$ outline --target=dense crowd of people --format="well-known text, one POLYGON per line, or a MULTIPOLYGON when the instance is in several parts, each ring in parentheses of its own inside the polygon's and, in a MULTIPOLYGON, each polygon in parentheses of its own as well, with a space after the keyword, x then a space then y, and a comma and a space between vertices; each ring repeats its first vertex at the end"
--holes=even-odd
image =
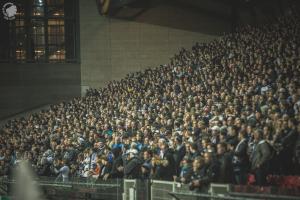
POLYGON ((156 68, 130 74, 121 81, 111 81, 106 88, 88 90, 86 96, 51 106, 49 110, 44 110, 28 117, 11 120, 1 129, 0 140, 0 175, 9 175, 10 168, 22 160, 27 160, 40 176, 60 176, 65 182, 71 176, 105 180, 116 178, 169 180, 189 184, 190 189, 206 187, 210 182, 246 184, 249 173, 254 174, 256 185, 267 185, 267 174, 288 175, 300 175, 300 19, 297 13, 291 13, 283 17, 278 18, 277 22, 261 27, 246 26, 231 34, 225 35, 212 42, 194 45, 190 51, 183 49, 171 59, 170 63, 156 68))

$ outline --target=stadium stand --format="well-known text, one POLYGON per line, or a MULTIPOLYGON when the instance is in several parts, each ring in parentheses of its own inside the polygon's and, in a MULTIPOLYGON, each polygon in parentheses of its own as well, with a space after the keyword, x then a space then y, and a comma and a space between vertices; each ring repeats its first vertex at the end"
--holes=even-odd
POLYGON ((277 22, 260 27, 244 26, 234 33, 225 35, 210 43, 195 44, 190 51, 183 48, 171 59, 170 63, 156 68, 130 74, 121 81, 111 81, 106 88, 88 90, 86 97, 76 98, 69 102, 63 102, 26 118, 20 118, 8 121, 0 131, 0 172, 2 176, 10 174, 12 168, 16 167, 21 160, 27 160, 39 176, 56 177, 67 183, 71 177, 81 177, 86 179, 105 180, 118 178, 135 179, 154 179, 168 181, 174 181, 188 185, 189 189, 200 191, 208 187, 210 183, 225 183, 239 185, 251 184, 261 186, 275 185, 299 189, 300 161, 300 44, 300 28, 299 13, 292 12, 279 18, 277 22))

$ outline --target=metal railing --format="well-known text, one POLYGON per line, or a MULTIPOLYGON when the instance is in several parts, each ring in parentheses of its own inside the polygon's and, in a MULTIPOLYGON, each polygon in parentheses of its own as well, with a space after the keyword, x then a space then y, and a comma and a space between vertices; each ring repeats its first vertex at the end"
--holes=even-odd
MULTIPOLYGON (((88 200, 137 200, 171 200, 169 199, 178 200, 216 200, 220 199, 233 200, 237 200, 241 199, 250 200, 268 199, 273 200, 300 200, 300 196, 292 196, 276 194, 268 194, 240 192, 236 192, 230 184, 211 184, 209 188, 205 188, 205 190, 201 190, 191 191, 187 184, 181 184, 174 182, 155 180, 139 180, 121 179, 101 180, 77 178, 73 178, 67 183, 60 182, 55 180, 55 177, 39 177, 35 182, 42 190, 46 199, 67 200, 79 200, 83 199, 88 200)), ((9 189, 12 185, 16 184, 15 180, 10 180, 2 177, 0 180, 0 196, 10 194, 9 189)))
MULTIPOLYGON (((69 182, 65 183, 58 181, 51 177, 44 178, 39 176, 39 179, 33 181, 39 187, 46 199, 79 200, 83 199, 88 200, 106 200, 110 199, 115 200, 122 200, 123 186, 123 179, 113 179, 105 181, 101 180, 81 179, 73 179, 69 182)), ((2 186, 6 186, 7 189, 3 195, 13 196, 13 191, 8 188, 13 188, 14 184, 16 184, 16 180, 9 180, 6 178, 2 178, 0 181, 1 188, 2 186)))

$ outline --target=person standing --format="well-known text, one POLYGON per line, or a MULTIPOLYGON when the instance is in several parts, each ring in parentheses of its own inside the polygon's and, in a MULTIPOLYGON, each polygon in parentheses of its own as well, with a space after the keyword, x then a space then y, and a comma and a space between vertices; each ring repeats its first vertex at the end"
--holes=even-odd
POLYGON ((56 181, 60 179, 61 178, 62 178, 63 183, 67 183, 69 181, 69 177, 70 169, 66 160, 63 160, 63 165, 58 171, 55 167, 54 170, 56 172, 54 173, 59 174, 56 179, 56 181))
POLYGON ((237 184, 241 185, 246 184, 247 180, 248 164, 249 163, 247 151, 248 146, 247 141, 247 133, 245 132, 240 132, 238 136, 239 142, 235 148, 234 153, 233 159, 232 161, 235 180, 236 184, 237 184))
POLYGON ((230 154, 228 153, 227 152, 227 147, 225 143, 219 143, 217 146, 217 155, 218 161, 220 165, 220 169, 219 173, 218 182, 223 183, 232 183, 233 170, 232 167, 232 161, 231 163, 232 158, 230 154))
POLYGON ((269 145, 263 138, 263 133, 261 129, 256 129, 254 132, 254 139, 255 145, 253 153, 252 153, 250 161, 251 161, 251 169, 254 173, 256 182, 257 185, 262 186, 266 185, 266 176, 268 175, 269 169, 269 162, 271 158, 271 150, 269 145))
POLYGON ((174 176, 176 175, 175 164, 175 162, 172 150, 169 148, 167 143, 165 139, 160 139, 159 144, 159 149, 160 147, 159 154, 159 162, 153 163, 154 164, 155 164, 157 169, 156 170, 155 178, 168 181, 172 181, 174 176))
POLYGON ((141 167, 143 163, 143 160, 138 157, 138 152, 136 149, 132 149, 128 151, 129 156, 125 162, 124 169, 124 177, 127 179, 137 179, 141 178, 141 167))

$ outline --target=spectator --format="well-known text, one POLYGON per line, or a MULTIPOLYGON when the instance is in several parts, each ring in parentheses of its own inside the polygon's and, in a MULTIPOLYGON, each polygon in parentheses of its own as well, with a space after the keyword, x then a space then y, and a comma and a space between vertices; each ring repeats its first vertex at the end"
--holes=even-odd
POLYGON ((254 139, 255 145, 253 153, 250 157, 251 165, 251 169, 254 173, 256 182, 257 185, 262 186, 266 185, 266 176, 268 175, 269 169, 269 162, 271 158, 271 150, 269 144, 264 140, 263 139, 263 134, 262 130, 258 129, 257 128, 254 132, 254 139))
POLYGON ((91 177, 95 179, 97 179, 99 177, 101 170, 100 165, 97 163, 92 163, 92 168, 89 172, 89 177, 91 177))
MULTIPOLYGON (((125 161, 124 172, 124 177, 128 179, 137 179, 141 177, 141 167, 143 163, 143 162, 138 156, 138 152, 136 149, 132 149, 128 152, 129 154, 127 160, 125 161)), ((145 174, 146 173, 142 174, 145 175, 145 174)))
POLYGON ((65 183, 67 183, 69 181, 69 177, 70 169, 67 163, 69 161, 63 160, 62 162, 62 166, 58 171, 55 167, 54 170, 57 175, 58 173, 57 179, 56 177, 56 181, 60 179, 61 178, 62 178, 62 182, 65 183))
POLYGON ((217 146, 217 156, 220 167, 218 182, 223 183, 233 183, 233 174, 232 159, 232 155, 229 155, 231 154, 227 152, 227 145, 224 143, 219 143, 217 146))
POLYGON ((247 150, 248 144, 247 146, 247 141, 246 136, 247 138, 247 133, 245 132, 240 132, 238 137, 239 141, 234 151, 234 154, 233 161, 232 161, 235 179, 236 184, 246 184, 247 180, 248 166, 248 159, 247 150))
POLYGON ((187 156, 185 156, 181 162, 180 171, 179 176, 174 176, 174 181, 183 183, 187 183, 188 179, 191 175, 193 171, 192 168, 192 164, 191 166, 192 160, 187 156))
POLYGON ((182 160, 186 153, 186 148, 184 144, 183 143, 182 138, 181 136, 177 136, 175 140, 175 143, 176 149, 174 153, 174 159, 176 166, 177 171, 179 168, 179 166, 182 160))
POLYGON ((157 158, 156 162, 152 163, 155 168, 156 166, 156 170, 154 176, 154 177, 159 179, 171 181, 176 174, 175 167, 175 163, 172 150, 169 148, 167 143, 165 139, 160 139, 159 144, 159 154, 157 157, 157 158))
POLYGON ((190 176, 189 178, 188 176, 189 188, 191 190, 193 190, 197 188, 199 190, 203 189, 203 185, 201 185, 201 180, 202 182, 203 177, 205 177, 206 170, 205 163, 204 159, 201 157, 197 157, 193 162, 192 172, 190 176))

